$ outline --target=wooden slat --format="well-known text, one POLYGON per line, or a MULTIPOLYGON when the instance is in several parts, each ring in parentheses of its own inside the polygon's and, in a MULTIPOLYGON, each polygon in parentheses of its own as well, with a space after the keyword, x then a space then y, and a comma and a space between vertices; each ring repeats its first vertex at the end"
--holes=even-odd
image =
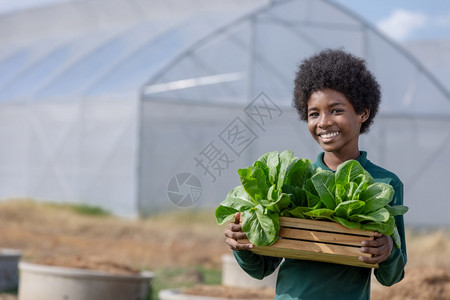
MULTIPOLYGON (((336 254, 359 257, 360 256, 366 256, 370 257, 370 254, 360 252, 360 248, 347 246, 313 242, 303 241, 284 239, 278 239, 275 243, 270 246, 258 246, 253 249, 272 249, 273 251, 277 251, 277 249, 283 249, 289 252, 303 251, 323 253, 332 254, 336 254)), ((243 239, 238 241, 241 243, 250 243, 247 239, 243 239)))
POLYGON ((284 239, 279 239, 276 243, 271 246, 275 249, 276 248, 289 249, 293 251, 298 251, 296 250, 302 251, 324 253, 333 254, 337 254, 351 256, 358 256, 366 254, 360 252, 360 248, 345 246, 331 244, 311 242, 300 241, 284 239))
POLYGON ((286 249, 272 249, 256 249, 252 250, 254 253, 262 255, 279 257, 297 259, 317 261, 331 263, 336 263, 340 264, 360 267, 373 268, 378 268, 378 264, 370 264, 359 261, 358 257, 335 254, 313 252, 303 251, 292 252, 286 249))
POLYGON ((333 222, 321 221, 304 219, 284 217, 279 217, 280 227, 287 227, 300 228, 314 230, 333 232, 337 232, 358 235, 369 236, 373 236, 374 233, 371 231, 365 231, 357 229, 353 229, 345 227, 343 225, 333 222))
POLYGON ((324 232, 317 231, 303 230, 299 229, 285 228, 282 227, 279 232, 279 236, 285 238, 289 238, 303 240, 320 242, 327 243, 332 243, 349 245, 356 246, 361 246, 361 242, 364 240, 372 239, 371 237, 367 237, 343 234, 324 232))
MULTIPOLYGON (((251 251, 257 254, 268 256, 317 261, 342 264, 353 266, 373 268, 378 268, 378 264, 370 264, 359 261, 359 256, 370 256, 370 254, 359 252, 359 248, 334 245, 320 243, 295 241, 283 239, 279 239, 276 243, 270 246, 262 246, 254 247, 251 251)), ((249 243, 249 240, 239 240, 240 243, 249 243)))
MULTIPOLYGON (((280 227, 279 238, 272 246, 262 246, 254 247, 251 251, 258 254, 270 256, 318 261, 363 267, 377 268, 379 264, 369 264, 359 261, 359 256, 363 256, 370 257, 370 254, 360 252, 361 240, 374 239, 374 232, 347 228, 338 223, 285 217, 280 217, 280 227)), ((241 243, 250 243, 247 239, 237 240, 241 243)))

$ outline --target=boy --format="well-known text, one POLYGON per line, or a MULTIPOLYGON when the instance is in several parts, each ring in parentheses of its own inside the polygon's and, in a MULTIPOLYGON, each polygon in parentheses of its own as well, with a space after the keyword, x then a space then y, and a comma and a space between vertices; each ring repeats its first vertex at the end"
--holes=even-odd
MULTIPOLYGON (((391 205, 403 205, 403 184, 395 174, 373 164, 366 158, 367 153, 358 149, 359 134, 367 132, 378 110, 380 99, 380 88, 374 77, 367 69, 363 60, 341 50, 327 49, 303 61, 296 75, 294 91, 294 105, 302 120, 307 121, 310 134, 323 149, 313 167, 335 171, 340 164, 351 159, 358 160, 365 169, 371 174, 375 181, 391 184, 394 188, 395 194, 391 205)), ((371 269, 319 262, 302 260, 285 259, 280 268, 277 282, 275 299, 370 299, 370 287, 371 269)), ((373 271, 377 279, 383 285, 390 286, 400 281, 404 276, 404 267, 407 260, 403 216, 395 216, 396 223, 401 239, 401 248, 395 248, 390 237, 377 233, 373 241, 362 241, 361 252, 370 253, 372 257, 361 256, 360 260, 370 263, 379 263, 379 268, 373 271)), ((236 240, 245 237, 239 224, 241 214, 237 213, 235 223, 230 223, 225 231, 226 242, 231 248, 240 266, 250 275, 260 279, 272 273, 281 262, 281 258, 270 257, 257 255, 247 250, 252 248, 253 244, 238 244, 236 240)))

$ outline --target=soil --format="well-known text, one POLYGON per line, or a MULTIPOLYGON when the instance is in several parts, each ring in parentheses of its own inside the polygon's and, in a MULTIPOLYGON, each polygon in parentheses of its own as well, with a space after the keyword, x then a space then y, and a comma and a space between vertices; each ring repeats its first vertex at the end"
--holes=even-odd
MULTIPOLYGON (((231 252, 224 242, 223 231, 225 227, 216 225, 213 212, 199 212, 180 210, 167 214, 156 215, 144 220, 133 220, 109 216, 92 216, 80 214, 69 207, 58 205, 41 204, 30 201, 0 201, 0 248, 20 249, 23 253, 22 260, 42 264, 99 270, 115 274, 135 274, 143 270, 158 270, 183 266, 188 269, 202 266, 206 268, 221 269, 221 255, 231 252)), ((450 233, 448 229, 431 232, 408 232, 407 238, 408 250, 408 261, 405 278, 399 283, 389 288, 381 286, 374 281, 371 300, 395 299, 450 299, 450 233)), ((273 290, 244 290, 219 286, 205 286, 202 277, 197 276, 191 281, 198 284, 183 291, 187 293, 211 296, 219 295, 223 298, 258 299, 273 299, 273 290)), ((14 296, 0 294, 0 300, 15 300, 14 296)))
MULTIPOLYGON (((391 287, 384 287, 374 282, 371 294, 371 300, 383 300, 387 299, 394 300, 450 300, 450 270, 437 267, 418 267, 407 271, 404 279, 399 283, 391 287)), ((262 289, 248 289, 220 286, 198 285, 194 287, 181 290, 183 294, 216 297, 231 299, 273 299, 275 292, 273 289, 266 288, 262 289)))
POLYGON ((228 287, 221 285, 198 285, 188 288, 182 289, 181 293, 188 295, 192 295, 212 297, 231 299, 252 299, 269 300, 273 300, 275 294, 275 290, 270 288, 252 289, 240 288, 232 287, 228 287))
POLYGON ((394 300, 402 300, 406 299, 411 300, 450 300, 450 270, 438 267, 433 267, 419 267, 406 270, 405 278, 397 284, 388 288, 373 288, 371 300, 383 300, 387 299, 394 300))
POLYGON ((183 266, 201 266, 220 269, 222 254, 229 252, 223 241, 223 228, 214 224, 214 215, 209 212, 178 211, 167 215, 157 215, 145 220, 133 220, 109 216, 97 216, 81 215, 68 208, 55 205, 41 204, 28 201, 9 201, 0 203, 0 247, 22 250, 22 260, 34 263, 104 271, 114 274, 135 274, 143 270, 150 270, 183 266))

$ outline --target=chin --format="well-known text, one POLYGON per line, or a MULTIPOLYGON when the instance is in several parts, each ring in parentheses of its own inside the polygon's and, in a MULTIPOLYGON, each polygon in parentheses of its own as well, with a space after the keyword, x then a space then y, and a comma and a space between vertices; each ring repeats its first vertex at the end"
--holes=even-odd
POLYGON ((335 152, 333 151, 337 150, 335 146, 333 145, 323 144, 319 144, 320 147, 326 152, 335 152))

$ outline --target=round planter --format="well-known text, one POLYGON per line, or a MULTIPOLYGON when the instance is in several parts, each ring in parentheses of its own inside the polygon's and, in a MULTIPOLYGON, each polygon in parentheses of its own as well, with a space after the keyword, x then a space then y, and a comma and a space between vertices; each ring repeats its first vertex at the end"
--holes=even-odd
POLYGON ((19 266, 20 275, 19 290, 19 299, 24 300, 50 300, 54 299, 75 300, 108 299, 123 300, 142 300, 147 299, 150 292, 150 286, 153 276, 153 272, 144 272, 139 275, 116 275, 98 271, 33 264, 20 261, 19 266))
POLYGON ((275 288, 278 272, 278 268, 275 272, 261 280, 256 279, 248 275, 239 265, 233 255, 226 254, 221 257, 222 261, 222 285, 227 286, 233 287, 250 288, 262 288, 264 287, 275 288))
POLYGON ((275 295, 275 290, 268 288, 246 288, 228 287, 221 285, 210 286, 206 285, 199 285, 190 288, 182 289, 169 289, 160 291, 158 296, 160 300, 231 300, 229 299, 238 300, 247 300, 251 299, 260 300, 272 300, 275 295))
POLYGON ((16 290, 18 286, 18 264, 21 257, 21 252, 17 250, 9 249, 0 249, 0 292, 16 290))
MULTIPOLYGON (((168 289, 166 290, 161 290, 158 295, 158 299, 161 300, 230 300, 226 298, 209 297, 203 296, 190 295, 184 294, 178 289, 168 289)), ((239 299, 235 299, 233 300, 237 300, 239 299)))

